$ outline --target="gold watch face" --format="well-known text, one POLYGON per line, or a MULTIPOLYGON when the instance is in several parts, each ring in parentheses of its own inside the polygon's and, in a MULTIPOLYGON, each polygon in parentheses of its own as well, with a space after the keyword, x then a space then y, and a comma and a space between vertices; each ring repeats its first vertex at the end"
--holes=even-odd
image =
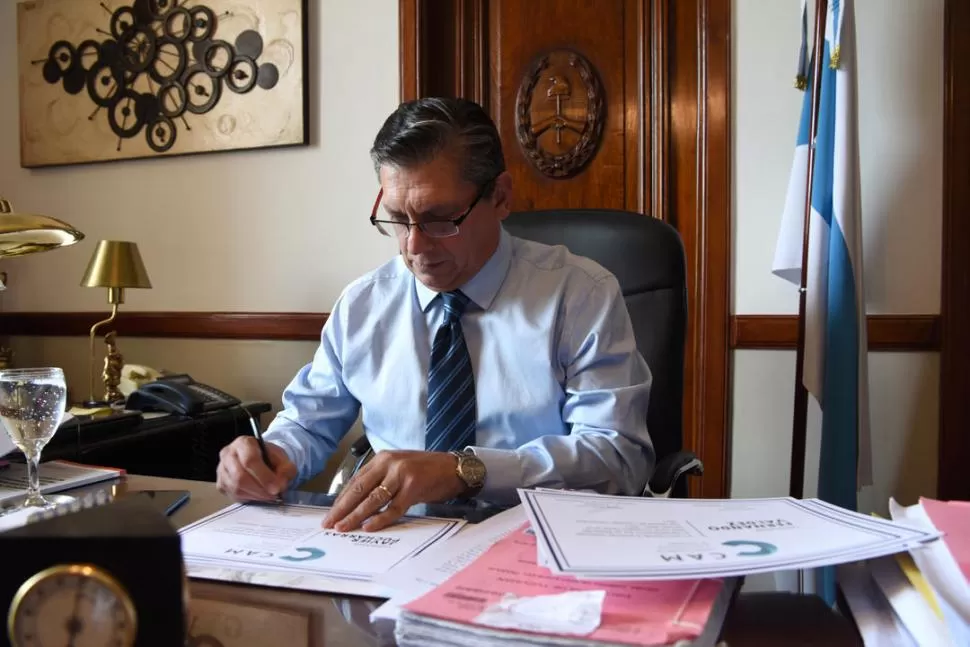
POLYGON ((476 456, 467 454, 460 457, 458 469, 460 476, 470 488, 480 488, 484 483, 486 472, 485 467, 481 460, 476 456))
POLYGON ((133 647, 137 632, 137 618, 132 600, 121 584, 109 573, 95 566, 78 564, 53 566, 31 577, 18 590, 8 611, 8 629, 10 642, 15 647, 97 647, 133 647))

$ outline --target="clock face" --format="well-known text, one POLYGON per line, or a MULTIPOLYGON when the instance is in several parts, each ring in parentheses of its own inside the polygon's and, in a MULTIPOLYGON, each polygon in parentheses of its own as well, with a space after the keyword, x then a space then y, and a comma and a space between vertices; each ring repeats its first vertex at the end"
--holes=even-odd
POLYGON ((96 567, 85 565, 64 565, 53 567, 35 575, 21 586, 9 610, 8 624, 11 642, 14 647, 129 647, 134 645, 137 627, 133 604, 122 586, 108 573, 96 567))

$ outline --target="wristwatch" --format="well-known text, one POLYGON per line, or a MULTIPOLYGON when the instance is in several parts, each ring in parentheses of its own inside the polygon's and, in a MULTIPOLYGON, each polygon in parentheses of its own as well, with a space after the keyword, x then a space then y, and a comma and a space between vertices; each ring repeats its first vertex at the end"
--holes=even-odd
POLYGON ((466 484, 466 490, 462 493, 462 497, 467 498, 471 498, 477 495, 483 488, 486 476, 486 469, 484 463, 471 450, 467 450, 459 451, 451 451, 450 453, 457 458, 456 475, 466 484))

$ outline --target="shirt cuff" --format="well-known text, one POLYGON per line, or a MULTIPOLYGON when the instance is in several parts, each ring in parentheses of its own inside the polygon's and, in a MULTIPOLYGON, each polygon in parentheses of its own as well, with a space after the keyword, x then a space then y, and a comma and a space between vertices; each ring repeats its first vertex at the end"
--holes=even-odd
POLYGON ((523 472, 520 458, 517 451, 477 447, 467 448, 480 459, 485 466, 486 476, 483 487, 476 498, 499 503, 513 503, 518 501, 518 495, 516 489, 523 486, 523 472))

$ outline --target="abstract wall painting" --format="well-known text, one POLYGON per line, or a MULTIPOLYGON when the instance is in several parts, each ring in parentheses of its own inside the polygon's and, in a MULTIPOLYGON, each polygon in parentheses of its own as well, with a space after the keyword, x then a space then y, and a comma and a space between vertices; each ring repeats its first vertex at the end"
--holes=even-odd
POLYGON ((307 35, 306 0, 34 0, 18 4, 18 30, 21 166, 35 167, 308 144, 307 35))

